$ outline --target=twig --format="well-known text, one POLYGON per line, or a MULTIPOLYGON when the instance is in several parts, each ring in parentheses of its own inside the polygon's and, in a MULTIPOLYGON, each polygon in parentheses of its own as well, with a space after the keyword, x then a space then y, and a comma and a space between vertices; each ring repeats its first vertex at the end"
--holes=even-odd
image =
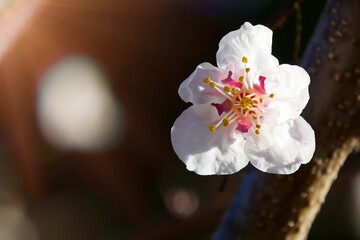
POLYGON ((220 184, 218 191, 219 192, 224 192, 226 186, 229 178, 229 176, 223 176, 223 177, 220 184))
POLYGON ((286 20, 295 10, 299 9, 304 0, 289 0, 272 18, 264 24, 273 30, 274 30, 282 26, 286 20))
POLYGON ((301 39, 302 23, 301 24, 302 17, 301 8, 299 4, 295 2, 294 6, 296 13, 296 18, 295 37, 293 55, 293 61, 294 63, 298 63, 299 59, 299 55, 301 43, 301 39))

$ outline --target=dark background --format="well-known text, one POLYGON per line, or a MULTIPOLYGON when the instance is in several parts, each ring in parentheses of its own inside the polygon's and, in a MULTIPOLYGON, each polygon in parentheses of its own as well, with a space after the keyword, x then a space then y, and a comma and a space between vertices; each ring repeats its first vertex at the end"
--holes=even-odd
MULTIPOLYGON (((22 29, 0 60, 0 184, 8 193, 0 195, 0 219, 11 219, 7 206, 16 206, 37 233, 39 239, 47 240, 114 239, 210 239, 240 181, 243 170, 229 177, 224 193, 218 191, 223 178, 219 176, 202 177, 188 171, 172 150, 170 139, 170 129, 177 116, 189 106, 182 102, 177 93, 179 84, 202 62, 216 63, 215 57, 219 41, 227 32, 238 29, 246 20, 254 24, 268 24, 289 1, 279 0, 273 1, 261 0, 243 1, 137 0, 131 1, 109 0, 104 1, 92 0, 42 0, 37 11, 22 29), (125 137, 109 150, 94 152, 63 151, 52 146, 41 136, 36 117, 36 105, 37 87, 43 73, 55 62, 70 54, 81 53, 95 59, 110 77, 112 89, 124 110, 126 122, 125 137), (182 214, 173 201, 178 192, 189 199, 188 210, 192 213, 182 214)), ((310 233, 309 239, 356 239, 356 230, 360 225, 355 217, 358 207, 354 198, 355 180, 359 167, 354 158, 346 163, 332 189, 323 208, 310 233)), ((293 58, 296 23, 294 12, 283 23, 274 30, 273 53, 281 63, 294 63, 299 60, 293 58)), ((301 6, 301 39, 300 58, 312 34, 325 3, 321 1, 305 1, 301 6)), ((5 15, 13 13, 10 6, 0 17, 0 22, 8 24, 5 15)), ((28 233, 21 220, 16 226, 21 230, 15 232, 28 233)), ((26 1, 16 1, 19 5, 26 1)))

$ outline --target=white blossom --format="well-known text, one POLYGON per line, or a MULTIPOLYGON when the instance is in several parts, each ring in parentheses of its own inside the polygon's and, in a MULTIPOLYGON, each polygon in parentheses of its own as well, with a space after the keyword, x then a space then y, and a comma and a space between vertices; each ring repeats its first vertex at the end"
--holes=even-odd
POLYGON ((310 162, 315 149, 315 138, 313 129, 300 115, 309 100, 308 86, 310 82, 310 77, 304 69, 298 66, 284 64, 280 65, 277 59, 271 54, 272 36, 272 31, 266 27, 261 25, 254 26, 247 22, 238 30, 229 33, 220 41, 217 56, 217 68, 209 63, 202 63, 196 69, 179 87, 179 95, 184 101, 194 104, 179 116, 171 130, 171 138, 174 149, 179 158, 186 164, 187 169, 201 175, 221 175, 234 173, 245 167, 249 162, 261 171, 280 174, 290 174, 296 171, 301 165, 310 162))

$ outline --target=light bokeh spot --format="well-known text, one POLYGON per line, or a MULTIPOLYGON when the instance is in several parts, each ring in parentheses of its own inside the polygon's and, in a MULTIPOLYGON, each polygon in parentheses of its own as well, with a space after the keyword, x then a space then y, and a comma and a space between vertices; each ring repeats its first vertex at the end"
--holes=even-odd
POLYGON ((187 217, 195 213, 199 206, 199 197, 197 193, 193 191, 188 189, 184 189, 180 188, 181 189, 172 189, 167 192, 164 197, 164 199, 165 205, 169 212, 176 217, 183 218, 187 217))
POLYGON ((109 85, 109 81, 106 76, 95 61, 85 56, 72 56, 62 60, 51 67, 44 75, 39 84, 37 100, 37 115, 40 129, 45 139, 53 145, 61 149, 68 150, 92 151, 102 150, 110 146, 123 135, 124 129, 124 118, 122 109, 112 92, 109 85))

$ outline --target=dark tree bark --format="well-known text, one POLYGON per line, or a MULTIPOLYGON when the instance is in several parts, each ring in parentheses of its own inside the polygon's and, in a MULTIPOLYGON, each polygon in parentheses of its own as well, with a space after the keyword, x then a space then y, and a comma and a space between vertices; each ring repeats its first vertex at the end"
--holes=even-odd
POLYGON ((287 176, 266 174, 253 169, 245 174, 243 180, 235 197, 213 239, 305 239, 317 214, 325 200, 327 194, 347 156, 358 147, 360 135, 360 58, 360 29, 358 25, 360 21, 360 3, 356 0, 329 0, 321 17, 310 43, 307 48, 301 65, 308 71, 311 77, 310 96, 310 101, 304 116, 314 128, 316 135, 317 148, 314 157, 310 163, 301 167, 299 171, 294 174, 287 176))

